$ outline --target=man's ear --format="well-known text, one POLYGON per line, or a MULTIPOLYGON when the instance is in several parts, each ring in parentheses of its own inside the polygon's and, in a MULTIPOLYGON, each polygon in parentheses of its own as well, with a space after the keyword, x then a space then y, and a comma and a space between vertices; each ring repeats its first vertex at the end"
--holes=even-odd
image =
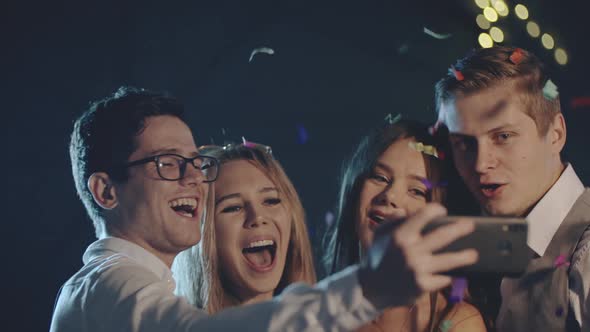
POLYGON ((101 207, 107 210, 110 210, 114 208, 118 205, 117 197, 115 189, 108 174, 103 172, 96 172, 89 177, 87 185, 96 203, 101 207))
POLYGON ((551 144, 555 153, 559 154, 563 150, 566 141, 567 131, 564 117, 562 113, 558 113, 554 118, 549 130, 551 144))

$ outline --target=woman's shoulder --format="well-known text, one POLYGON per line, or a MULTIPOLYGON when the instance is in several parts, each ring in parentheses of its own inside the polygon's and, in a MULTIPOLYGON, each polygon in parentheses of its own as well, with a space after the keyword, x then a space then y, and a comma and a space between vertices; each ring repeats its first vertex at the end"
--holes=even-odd
POLYGON ((472 331, 486 331, 484 320, 479 310, 471 304, 466 302, 461 302, 453 306, 453 307, 443 319, 441 323, 440 330, 445 332, 472 331))

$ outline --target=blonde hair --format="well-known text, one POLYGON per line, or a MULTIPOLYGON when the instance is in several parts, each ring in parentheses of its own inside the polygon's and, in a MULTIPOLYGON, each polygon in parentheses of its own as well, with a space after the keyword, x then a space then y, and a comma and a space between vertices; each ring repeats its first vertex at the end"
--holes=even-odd
MULTIPOLYGON (((297 192, 281 166, 266 150, 258 146, 245 146, 241 144, 227 146, 223 148, 207 149, 201 153, 218 158, 221 165, 227 162, 237 160, 243 160, 247 161, 264 172, 277 187, 291 217, 291 231, 286 264, 281 278, 274 293, 278 294, 289 285, 296 282, 315 283, 316 279, 312 252, 305 220, 305 214, 297 192)), ((214 213, 207 215, 202 226, 202 240, 198 245, 179 254, 175 261, 173 268, 175 278, 177 282, 176 294, 184 296, 193 304, 206 310, 210 313, 214 313, 231 306, 240 305, 239 301, 229 290, 222 279, 216 245, 214 221, 214 213)), ((211 190, 210 195, 215 196, 211 190)))
POLYGON ((463 78, 459 81, 451 71, 435 84, 435 101, 439 119, 445 121, 445 115, 440 113, 441 106, 457 96, 463 96, 478 92, 497 85, 510 83, 514 84, 515 90, 521 92, 522 103, 527 107, 523 111, 534 120, 540 136, 546 135, 551 124, 557 114, 561 113, 559 96, 548 99, 544 96, 543 89, 549 78, 544 64, 533 53, 514 47, 496 46, 491 48, 483 48, 475 50, 456 62, 453 68, 461 72, 463 78), (511 60, 511 56, 516 52, 520 55, 519 61, 511 60))

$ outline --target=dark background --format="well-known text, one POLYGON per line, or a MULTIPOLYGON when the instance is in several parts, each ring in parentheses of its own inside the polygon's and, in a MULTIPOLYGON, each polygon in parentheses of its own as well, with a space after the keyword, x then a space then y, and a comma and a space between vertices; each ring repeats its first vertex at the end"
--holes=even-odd
MULTIPOLYGON (((37 331, 47 330, 56 293, 60 285, 82 265, 81 256, 86 246, 94 240, 93 227, 75 193, 66 149, 74 119, 92 101, 110 94, 123 84, 168 91, 185 103, 198 144, 238 140, 242 137, 271 146, 300 193, 307 214, 316 253, 320 253, 319 241, 325 230, 325 215, 335 204, 340 163, 349 154, 355 142, 389 113, 434 122, 433 85, 445 73, 453 61, 478 45, 475 17, 481 11, 472 0, 429 1, 240 1, 134 2, 105 0, 96 2, 72 1, 44 1, 4 4, 1 14, 2 30, 1 73, 2 108, 3 238, 3 301, 10 309, 2 315, 2 330, 37 331), (250 51, 263 46, 273 48, 275 55, 258 54, 249 62, 250 51), (423 27, 453 36, 442 41, 423 33, 423 27)), ((514 1, 507 1, 512 13, 498 22, 507 37, 504 44, 521 46, 534 52, 548 63, 554 83, 558 84, 569 130, 567 154, 585 183, 590 179, 590 158, 586 157, 590 106, 571 106, 576 97, 590 96, 587 60, 590 56, 587 1, 572 0, 550 1, 523 0, 535 21, 556 37, 557 45, 567 49, 570 61, 567 66, 556 65, 551 52, 542 48, 539 40, 527 36, 524 23, 513 16, 514 1)))

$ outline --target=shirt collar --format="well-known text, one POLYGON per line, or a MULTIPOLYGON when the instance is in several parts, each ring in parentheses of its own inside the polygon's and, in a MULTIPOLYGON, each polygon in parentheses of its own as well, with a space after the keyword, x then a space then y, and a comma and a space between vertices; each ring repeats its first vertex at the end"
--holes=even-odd
POLYGON ((135 243, 116 237, 105 237, 94 242, 88 247, 83 256, 83 262, 86 264, 95 259, 101 256, 111 256, 115 254, 123 255, 155 273, 162 280, 168 281, 172 279, 172 272, 164 262, 154 255, 135 243))
POLYGON ((543 256, 543 255, 555 233, 577 200, 584 190, 584 186, 571 165, 567 164, 566 168, 555 183, 536 205, 526 218, 529 224, 529 230, 527 242, 530 248, 534 250, 538 255, 543 256))

